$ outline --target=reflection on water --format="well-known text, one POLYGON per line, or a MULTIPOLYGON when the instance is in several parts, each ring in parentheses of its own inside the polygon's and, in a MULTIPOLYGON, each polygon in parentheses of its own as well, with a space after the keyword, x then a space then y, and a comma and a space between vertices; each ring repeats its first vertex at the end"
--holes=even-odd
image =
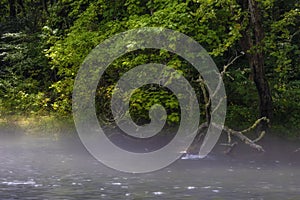
POLYGON ((239 161, 225 156, 219 157, 215 155, 203 160, 180 160, 165 169, 156 172, 144 174, 128 174, 115 171, 104 166, 89 155, 77 140, 71 144, 64 141, 53 141, 49 139, 35 139, 30 138, 17 141, 0 141, 0 200, 25 199, 50 199, 103 199, 107 200, 112 199, 173 199, 187 200, 202 199, 300 199, 300 172, 298 163, 288 162, 283 162, 279 159, 266 163, 257 161, 253 159, 246 159, 239 161))

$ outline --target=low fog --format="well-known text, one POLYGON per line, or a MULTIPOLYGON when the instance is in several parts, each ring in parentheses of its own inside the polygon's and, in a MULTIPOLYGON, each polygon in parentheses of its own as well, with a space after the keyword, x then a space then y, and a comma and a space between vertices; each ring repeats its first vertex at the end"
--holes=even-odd
MULTIPOLYGON (((150 173, 140 174, 124 173, 108 168, 90 155, 80 141, 76 133, 68 134, 62 134, 58 137, 47 136, 28 136, 20 130, 1 130, 0 151, 0 200, 13 199, 151 199, 155 198, 164 199, 191 199, 190 197, 201 199, 217 198, 224 199, 238 198, 243 199, 285 199, 289 197, 299 198, 300 185, 298 179, 300 175, 300 154, 299 143, 284 140, 275 136, 266 136, 260 143, 267 152, 258 152, 241 143, 236 146, 229 154, 225 154, 223 143, 226 139, 226 135, 221 137, 212 152, 205 159, 191 160, 184 160, 180 159, 164 169, 150 173)), ((122 135, 117 133, 112 139, 115 144, 132 151, 141 152, 142 146, 136 142, 121 140, 122 135)), ((153 146, 155 141, 145 141, 144 145, 153 146)), ((160 137, 157 147, 162 142, 160 137)))

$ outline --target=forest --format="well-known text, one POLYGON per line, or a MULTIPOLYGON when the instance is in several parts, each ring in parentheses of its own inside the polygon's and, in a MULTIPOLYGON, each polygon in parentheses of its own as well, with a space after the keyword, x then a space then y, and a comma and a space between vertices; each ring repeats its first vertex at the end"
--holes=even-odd
MULTIPOLYGON (((300 138, 300 0, 129 0, 0 0, 0 119, 8 119, 12 116, 35 117, 48 116, 67 119, 72 119, 72 94, 75 77, 86 56, 100 43, 118 33, 142 27, 160 27, 178 31, 192 38, 204 47, 222 72, 227 96, 227 105, 226 126, 239 130, 249 127, 258 119, 262 117, 269 119, 269 123, 265 124, 273 133, 288 138, 300 138)), ((185 76, 197 93, 201 103, 201 115, 205 116, 205 112, 201 84, 197 80, 199 76, 186 61, 173 53, 162 50, 148 49, 128 53, 113 62, 100 81, 96 93, 96 108, 99 121, 111 124, 112 116, 109 103, 114 86, 122 74, 138 65, 151 62, 162 63, 172 67, 185 76)), ((168 110, 167 123, 171 126, 181 123, 178 100, 170 91, 149 84, 136 91, 130 100, 130 113, 137 125, 149 122, 149 109, 158 101, 168 110)))

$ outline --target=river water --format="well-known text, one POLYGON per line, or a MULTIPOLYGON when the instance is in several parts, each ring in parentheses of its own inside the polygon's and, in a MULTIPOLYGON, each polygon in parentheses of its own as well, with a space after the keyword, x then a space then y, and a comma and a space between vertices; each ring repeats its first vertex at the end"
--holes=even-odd
POLYGON ((57 140, 50 138, 34 138, 25 136, 19 139, 1 140, 0 145, 0 200, 25 199, 32 200, 36 199, 53 200, 113 199, 141 200, 146 199, 178 200, 223 199, 270 199, 274 200, 291 199, 300 199, 300 166, 298 161, 293 159, 300 155, 294 152, 293 158, 287 160, 288 155, 282 157, 268 156, 267 162, 256 158, 254 152, 245 157, 230 155, 220 155, 213 152, 208 158, 201 160, 179 160, 164 169, 154 172, 143 174, 132 174, 115 171, 105 166, 93 158, 83 147, 79 141, 68 138, 57 140))

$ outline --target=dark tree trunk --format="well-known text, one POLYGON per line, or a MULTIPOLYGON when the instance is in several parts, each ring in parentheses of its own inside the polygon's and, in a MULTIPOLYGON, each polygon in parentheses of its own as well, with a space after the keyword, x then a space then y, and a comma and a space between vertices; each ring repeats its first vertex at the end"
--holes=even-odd
POLYGON ((16 16, 16 0, 9 0, 9 5, 10 13, 9 13, 11 18, 15 18, 16 16))
MULTIPOLYGON (((264 36, 264 30, 262 26, 261 16, 260 11, 258 4, 255 0, 243 0, 242 6, 244 10, 246 9, 249 11, 250 23, 245 31, 244 31, 242 40, 240 42, 243 51, 248 52, 247 55, 249 62, 251 68, 253 73, 253 78, 258 92, 259 100, 259 105, 260 117, 266 117, 271 120, 272 116, 272 101, 271 94, 268 82, 265 75, 265 65, 264 54, 262 49, 264 36), (249 52, 250 48, 252 50, 249 52)), ((267 130, 267 123, 261 123, 263 124, 258 128, 262 130, 267 130)))

